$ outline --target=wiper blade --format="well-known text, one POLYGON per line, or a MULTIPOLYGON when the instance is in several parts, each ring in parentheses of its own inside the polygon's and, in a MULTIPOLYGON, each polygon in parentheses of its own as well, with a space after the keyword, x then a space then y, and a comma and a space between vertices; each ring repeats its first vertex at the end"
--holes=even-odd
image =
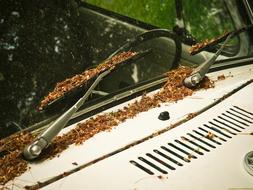
POLYGON ((220 36, 212 39, 210 40, 205 40, 192 46, 189 50, 189 53, 192 55, 194 55, 206 50, 206 51, 211 48, 220 43, 226 40, 229 35, 231 35, 231 38, 238 35, 239 34, 243 32, 248 30, 253 27, 253 25, 247 25, 237 30, 229 32, 227 32, 220 36))
POLYGON ((216 61, 217 57, 221 54, 222 51, 233 35, 231 34, 228 36, 227 36, 226 40, 219 50, 209 59, 203 63, 193 70, 193 71, 190 76, 186 77, 183 82, 186 87, 191 88, 197 86, 200 82, 205 76, 206 74, 209 70, 212 64, 216 61))
POLYGON ((130 49, 133 49, 139 45, 143 44, 145 42, 150 40, 159 38, 163 37, 166 38, 171 39, 174 41, 175 45, 175 55, 172 64, 172 68, 176 68, 180 65, 179 64, 181 57, 182 49, 182 45, 181 40, 178 35, 177 35, 173 32, 166 29, 154 29, 142 33, 131 39, 126 43, 109 56, 110 57, 111 57, 119 53, 119 52, 126 51, 130 49))
MULTIPOLYGON (((245 31, 251 28, 253 25, 249 25, 247 26, 242 28, 238 30, 231 32, 227 35, 223 37, 222 38, 223 41, 225 38, 225 41, 215 54, 209 59, 203 63, 193 70, 193 72, 189 75, 191 76, 186 77, 183 82, 186 87, 191 88, 196 87, 205 76, 206 74, 209 70, 211 66, 216 60, 217 58, 221 53, 231 38, 239 34, 240 33, 245 31)), ((203 47, 200 49, 202 50, 205 48, 203 47)), ((214 41, 213 43, 215 43, 214 41)), ((198 51, 200 51, 199 49, 198 51)))
MULTIPOLYGON (((53 139, 63 128, 71 118, 71 117, 83 104, 92 92, 93 90, 105 76, 115 70, 115 66, 114 68, 106 70, 99 74, 95 81, 92 84, 83 96, 69 109, 63 114, 47 129, 39 135, 38 136, 32 143, 25 147, 23 151, 23 156, 28 160, 32 160, 38 157, 45 148, 47 148, 53 139)), ((121 62, 124 64, 131 61, 131 63, 136 61, 150 52, 150 50, 146 50, 138 53, 135 56, 121 62)))
POLYGON ((93 83, 100 73, 108 69, 116 70, 130 63, 136 62, 136 61, 152 51, 150 49, 145 51, 141 51, 137 53, 130 51, 118 53, 118 54, 108 58, 100 64, 95 68, 86 70, 86 71, 80 74, 76 75, 57 84, 53 91, 48 94, 41 102, 39 109, 41 111, 52 111, 56 110, 56 108, 62 106, 60 105, 65 105, 66 102, 72 98, 76 98, 85 92, 92 83, 93 83))

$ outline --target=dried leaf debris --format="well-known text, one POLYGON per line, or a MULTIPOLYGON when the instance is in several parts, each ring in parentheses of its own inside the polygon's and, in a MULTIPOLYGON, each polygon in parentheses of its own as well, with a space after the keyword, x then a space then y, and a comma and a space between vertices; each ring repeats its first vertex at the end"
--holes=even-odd
POLYGON ((229 34, 228 32, 224 32, 221 36, 216 37, 209 40, 210 39, 206 39, 202 41, 199 43, 192 45, 193 46, 189 49, 189 53, 192 55, 194 55, 208 48, 209 47, 213 46, 219 43, 226 38, 229 34))
MULTIPOLYGON (((53 158, 53 157, 61 155, 59 154, 73 144, 81 144, 99 132, 108 131, 122 123, 126 120, 133 118, 139 113, 147 111, 152 108, 159 107, 161 103, 177 101, 193 94, 194 91, 203 88, 210 88, 214 86, 213 82, 206 77, 196 89, 189 89, 182 84, 183 79, 191 73, 192 69, 188 67, 179 67, 178 69, 168 72, 166 75, 168 79, 162 88, 157 93, 150 96, 144 94, 140 100, 131 103, 127 106, 114 112, 105 113, 92 117, 81 123, 77 124, 77 127, 62 135, 56 137, 48 148, 43 153, 41 159, 53 158)), ((28 170, 28 162, 22 158, 22 151, 26 145, 32 142, 35 137, 33 134, 27 132, 25 133, 20 133, 12 136, 6 139, 0 140, 0 186, 3 185, 28 170), (1 157, 2 152, 6 153, 1 157)))
POLYGON ((123 52, 112 57, 112 58, 105 61, 94 68, 86 70, 82 73, 76 75, 61 82, 57 83, 53 91, 51 92, 46 96, 44 98, 41 102, 39 108, 41 110, 47 105, 51 102, 61 97, 75 88, 80 87, 87 84, 87 82, 91 80, 96 76, 103 72, 104 71, 110 69, 108 68, 113 69, 115 66, 123 61, 128 59, 133 56, 136 55, 136 52, 126 51, 128 52, 123 52))

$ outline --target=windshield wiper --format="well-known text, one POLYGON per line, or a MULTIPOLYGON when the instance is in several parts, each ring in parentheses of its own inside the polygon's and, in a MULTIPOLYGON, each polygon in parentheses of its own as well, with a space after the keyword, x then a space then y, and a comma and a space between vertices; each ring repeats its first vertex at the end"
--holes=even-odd
POLYGON ((172 68, 177 68, 179 64, 179 62, 181 58, 182 49, 182 45, 181 40, 178 35, 177 35, 173 32, 166 29, 155 29, 142 33, 131 39, 129 41, 119 48, 108 57, 110 58, 122 51, 130 50, 136 48, 137 46, 142 44, 147 41, 163 37, 166 38, 171 39, 174 41, 175 45, 175 55, 172 64, 172 68))
POLYGON ((203 63, 193 70, 193 71, 190 76, 186 77, 183 82, 186 87, 191 88, 197 86, 200 82, 205 76, 206 74, 209 70, 211 66, 216 60, 221 53, 232 36, 232 34, 230 34, 226 39, 225 41, 218 51, 209 59, 203 63))
POLYGON ((197 53, 204 50, 209 47, 215 45, 220 42, 225 40, 225 41, 212 57, 194 69, 190 76, 186 77, 183 82, 185 86, 189 88, 196 87, 205 76, 209 70, 212 64, 214 64, 214 63, 218 57, 222 52, 228 43, 231 38, 241 33, 242 32, 246 31, 252 27, 253 25, 248 25, 237 30, 227 33, 220 38, 217 38, 217 40, 211 41, 211 46, 210 43, 196 50, 197 53))
MULTIPOLYGON (((105 71, 98 75, 98 76, 83 96, 69 109, 56 120, 52 125, 39 135, 38 136, 32 143, 25 147, 23 151, 23 156, 28 160, 32 160, 38 157, 45 148, 47 148, 52 141, 54 137, 58 135, 58 134, 68 122, 71 118, 74 113, 80 108, 92 92, 94 88, 98 85, 101 80, 110 73, 116 69, 111 69, 105 70, 105 71)), ((130 61, 132 63, 138 60, 149 53, 150 53, 151 50, 145 50, 147 51, 142 51, 137 53, 137 54, 132 57, 125 60, 118 64, 119 65, 124 65, 122 64, 127 63, 130 61)))
POLYGON ((193 44, 189 51, 190 54, 193 55, 200 53, 202 51, 207 51, 213 49, 214 49, 215 46, 222 42, 226 40, 229 35, 232 35, 232 37, 237 36, 237 35, 250 29, 253 27, 253 25, 248 25, 234 31, 227 32, 220 36, 212 39, 210 40, 205 40, 199 43, 193 44))
MULTIPOLYGON (((39 135, 32 143, 25 147, 23 151, 23 156, 28 160, 32 160, 38 157, 44 149, 48 147, 52 140, 62 129, 67 123, 70 119, 73 114, 80 108, 92 92, 93 90, 101 80, 104 77, 109 74, 112 70, 106 70, 98 76, 94 82, 90 87, 86 93, 68 110, 61 116, 46 130, 39 135)), ((175 44, 175 56, 172 64, 172 68, 176 68, 178 66, 181 55, 182 48, 181 46, 181 42, 177 36, 172 32, 168 30, 164 29, 155 29, 143 33, 137 36, 122 46, 108 57, 107 59, 109 59, 120 52, 132 49, 146 41, 157 38, 164 37, 174 40, 175 44)), ((135 55, 136 57, 135 59, 131 58, 129 60, 136 61, 138 59, 151 52, 150 50, 146 50, 140 52, 135 55)))

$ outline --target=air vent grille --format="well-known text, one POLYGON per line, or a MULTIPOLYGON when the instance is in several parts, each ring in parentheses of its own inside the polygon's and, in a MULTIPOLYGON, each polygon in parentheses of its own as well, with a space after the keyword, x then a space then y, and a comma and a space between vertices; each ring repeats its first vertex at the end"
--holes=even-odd
POLYGON ((250 112, 237 106, 233 106, 219 115, 215 118, 204 123, 200 126, 190 132, 188 132, 183 136, 165 144, 141 156, 134 160, 130 160, 130 163, 150 175, 159 174, 167 174, 172 171, 186 164, 189 164, 192 160, 196 159, 200 156, 202 156, 218 147, 230 140, 235 136, 251 125, 253 122, 253 113, 250 112))

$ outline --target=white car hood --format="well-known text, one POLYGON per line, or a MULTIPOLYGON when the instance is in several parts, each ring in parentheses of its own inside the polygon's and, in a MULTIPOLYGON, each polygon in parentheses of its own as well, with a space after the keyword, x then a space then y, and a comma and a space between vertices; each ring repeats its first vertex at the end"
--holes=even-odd
MULTIPOLYGON (((6 184, 5 187, 17 189, 31 185, 35 185, 39 182, 50 182, 43 188, 48 189, 68 189, 72 188, 77 189, 169 189, 208 189, 253 188, 253 177, 246 172, 243 166, 243 158, 246 153, 253 149, 253 141, 252 136, 246 135, 231 135, 228 131, 222 132, 234 138, 227 138, 221 135, 228 142, 222 142, 220 146, 216 145, 212 142, 208 142, 217 148, 209 147, 201 142, 203 146, 207 146, 209 151, 203 151, 205 155, 194 154, 198 159, 191 159, 190 163, 186 163, 176 156, 172 154, 172 158, 183 163, 180 167, 172 163, 169 163, 176 169, 172 171, 149 156, 154 154, 154 149, 159 150, 165 154, 164 149, 160 150, 162 146, 168 146, 168 142, 174 143, 177 140, 201 126, 220 116, 236 106, 245 110, 253 114, 253 103, 252 99, 253 89, 253 84, 249 82, 253 79, 253 65, 247 65, 245 66, 237 67, 208 74, 209 78, 215 81, 215 88, 197 91, 191 96, 179 101, 175 103, 166 103, 157 108, 152 109, 122 123, 109 132, 103 132, 98 134, 86 141, 81 145, 72 145, 59 156, 41 163, 33 163, 29 164, 30 169, 25 173, 6 184), (166 121, 162 121, 158 119, 159 114, 164 111, 170 112, 170 119, 166 121), (156 164, 160 168, 168 173, 160 172, 151 165, 139 159, 141 157, 156 164), (129 162, 141 163, 141 165, 153 172, 152 176, 129 162), (192 113, 202 113, 186 122, 182 122, 192 113), (226 76, 225 80, 217 80, 217 77, 224 74, 226 76), (169 131, 170 126, 180 123, 184 123, 169 131), (228 94, 232 95, 223 100, 223 99, 228 94), (239 91, 232 94, 235 89, 239 91)), ((237 110, 243 114, 248 116, 247 126, 238 133, 247 133, 252 132, 253 126, 253 116, 243 111, 237 110)), ((115 111, 136 100, 134 99, 104 111, 106 112, 115 111)), ((65 133, 77 125, 73 124, 61 132, 65 133)), ((168 160, 156 154, 156 157, 169 164, 168 160)), ((174 151, 181 155, 183 153, 175 149, 174 151)), ((241 118, 246 118, 242 114, 241 118)), ((214 134, 218 132, 213 131, 214 134)), ((186 147, 179 147, 183 149, 186 147)))

